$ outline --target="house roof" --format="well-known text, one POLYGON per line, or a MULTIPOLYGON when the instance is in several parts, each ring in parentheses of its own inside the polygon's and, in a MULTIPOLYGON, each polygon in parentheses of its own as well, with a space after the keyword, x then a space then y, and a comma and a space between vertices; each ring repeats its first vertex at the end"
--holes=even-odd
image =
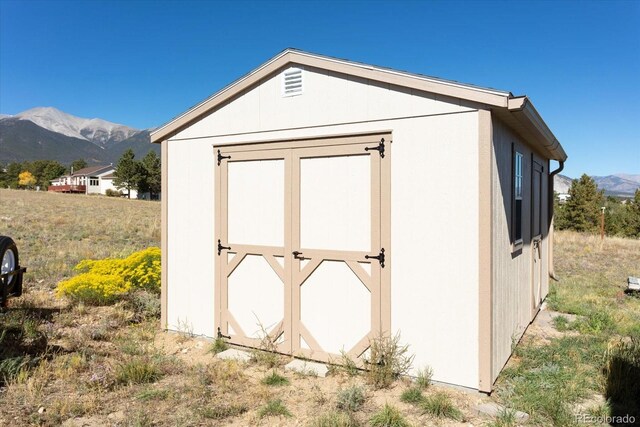
POLYGON ((531 143, 535 145, 550 158, 561 161, 566 160, 567 156, 559 142, 548 127, 527 96, 515 96, 510 92, 477 86, 381 67, 314 54, 290 48, 285 50, 253 71, 237 80, 187 111, 161 126, 151 133, 151 142, 157 143, 168 139, 208 114, 217 107, 247 89, 257 84, 263 79, 290 64, 294 64, 327 70, 371 80, 461 99, 484 105, 488 108, 531 143))
POLYGON ((99 165, 97 166, 93 166, 84 168, 73 172, 74 173, 70 176, 83 176, 94 175, 98 173, 107 171, 109 169, 113 169, 113 165, 99 165))

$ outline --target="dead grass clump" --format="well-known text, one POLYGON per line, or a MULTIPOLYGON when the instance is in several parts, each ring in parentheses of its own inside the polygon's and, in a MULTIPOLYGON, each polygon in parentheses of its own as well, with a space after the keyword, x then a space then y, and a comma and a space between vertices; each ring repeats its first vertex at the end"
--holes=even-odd
POLYGON ((115 371, 116 382, 120 384, 130 385, 135 384, 153 383, 162 377, 162 373, 158 364, 154 359, 147 357, 132 357, 132 358, 117 365, 115 371))
POLYGON ((343 412, 335 411, 330 411, 312 420, 310 424, 311 427, 360 427, 361 425, 358 421, 353 414, 343 412))
POLYGON ((220 420, 232 417, 238 416, 248 411, 248 406, 241 404, 235 404, 215 404, 211 406, 206 406, 198 409, 198 414, 202 417, 208 419, 220 420))

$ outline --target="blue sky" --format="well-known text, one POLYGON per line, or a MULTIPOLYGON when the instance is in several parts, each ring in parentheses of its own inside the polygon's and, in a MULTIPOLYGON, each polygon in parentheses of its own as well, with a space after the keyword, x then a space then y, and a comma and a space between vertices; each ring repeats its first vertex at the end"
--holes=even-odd
POLYGON ((583 174, 604 175, 621 172, 640 174, 640 1, 453 2, 437 1, 388 2, 368 1, 281 2, 145 1, 0 1, 0 113, 13 114, 38 106, 53 106, 76 116, 101 118, 139 128, 154 127, 164 123, 288 47, 383 66, 529 95, 570 156, 564 173, 573 177, 583 174))

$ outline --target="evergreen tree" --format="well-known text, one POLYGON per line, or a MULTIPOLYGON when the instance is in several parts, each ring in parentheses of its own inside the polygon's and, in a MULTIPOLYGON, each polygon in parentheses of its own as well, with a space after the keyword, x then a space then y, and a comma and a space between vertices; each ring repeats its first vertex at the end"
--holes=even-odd
POLYGON ((604 202, 604 192, 598 190, 596 183, 592 178, 585 174, 578 179, 573 181, 569 193, 570 197, 565 206, 566 219, 568 224, 568 228, 578 231, 589 232, 597 231, 600 223, 600 218, 601 208, 604 202))
POLYGON ((635 190, 635 195, 633 199, 628 201, 627 205, 629 212, 629 228, 628 233, 630 236, 640 238, 640 189, 635 190))
POLYGON ((128 149, 123 154, 118 161, 115 170, 114 185, 119 189, 127 189, 127 197, 130 198, 131 189, 138 189, 138 185, 140 177, 140 164, 135 159, 135 155, 132 149, 128 149))
POLYGON ((149 192, 151 197, 160 193, 161 189, 161 166, 160 159, 154 151, 149 151, 145 156, 141 162, 141 169, 140 167, 141 174, 138 187, 139 191, 144 192, 149 192))

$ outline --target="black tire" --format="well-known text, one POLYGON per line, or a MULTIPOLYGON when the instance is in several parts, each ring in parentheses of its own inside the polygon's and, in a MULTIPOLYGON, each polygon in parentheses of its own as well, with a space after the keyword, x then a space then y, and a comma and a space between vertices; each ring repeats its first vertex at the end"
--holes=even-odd
MULTIPOLYGON (((0 273, 10 272, 19 269, 19 255, 17 247, 14 241, 9 236, 0 236, 0 273)), ((0 279, 0 306, 5 306, 8 296, 20 296, 22 292, 22 274, 17 274, 5 279, 0 279)))

